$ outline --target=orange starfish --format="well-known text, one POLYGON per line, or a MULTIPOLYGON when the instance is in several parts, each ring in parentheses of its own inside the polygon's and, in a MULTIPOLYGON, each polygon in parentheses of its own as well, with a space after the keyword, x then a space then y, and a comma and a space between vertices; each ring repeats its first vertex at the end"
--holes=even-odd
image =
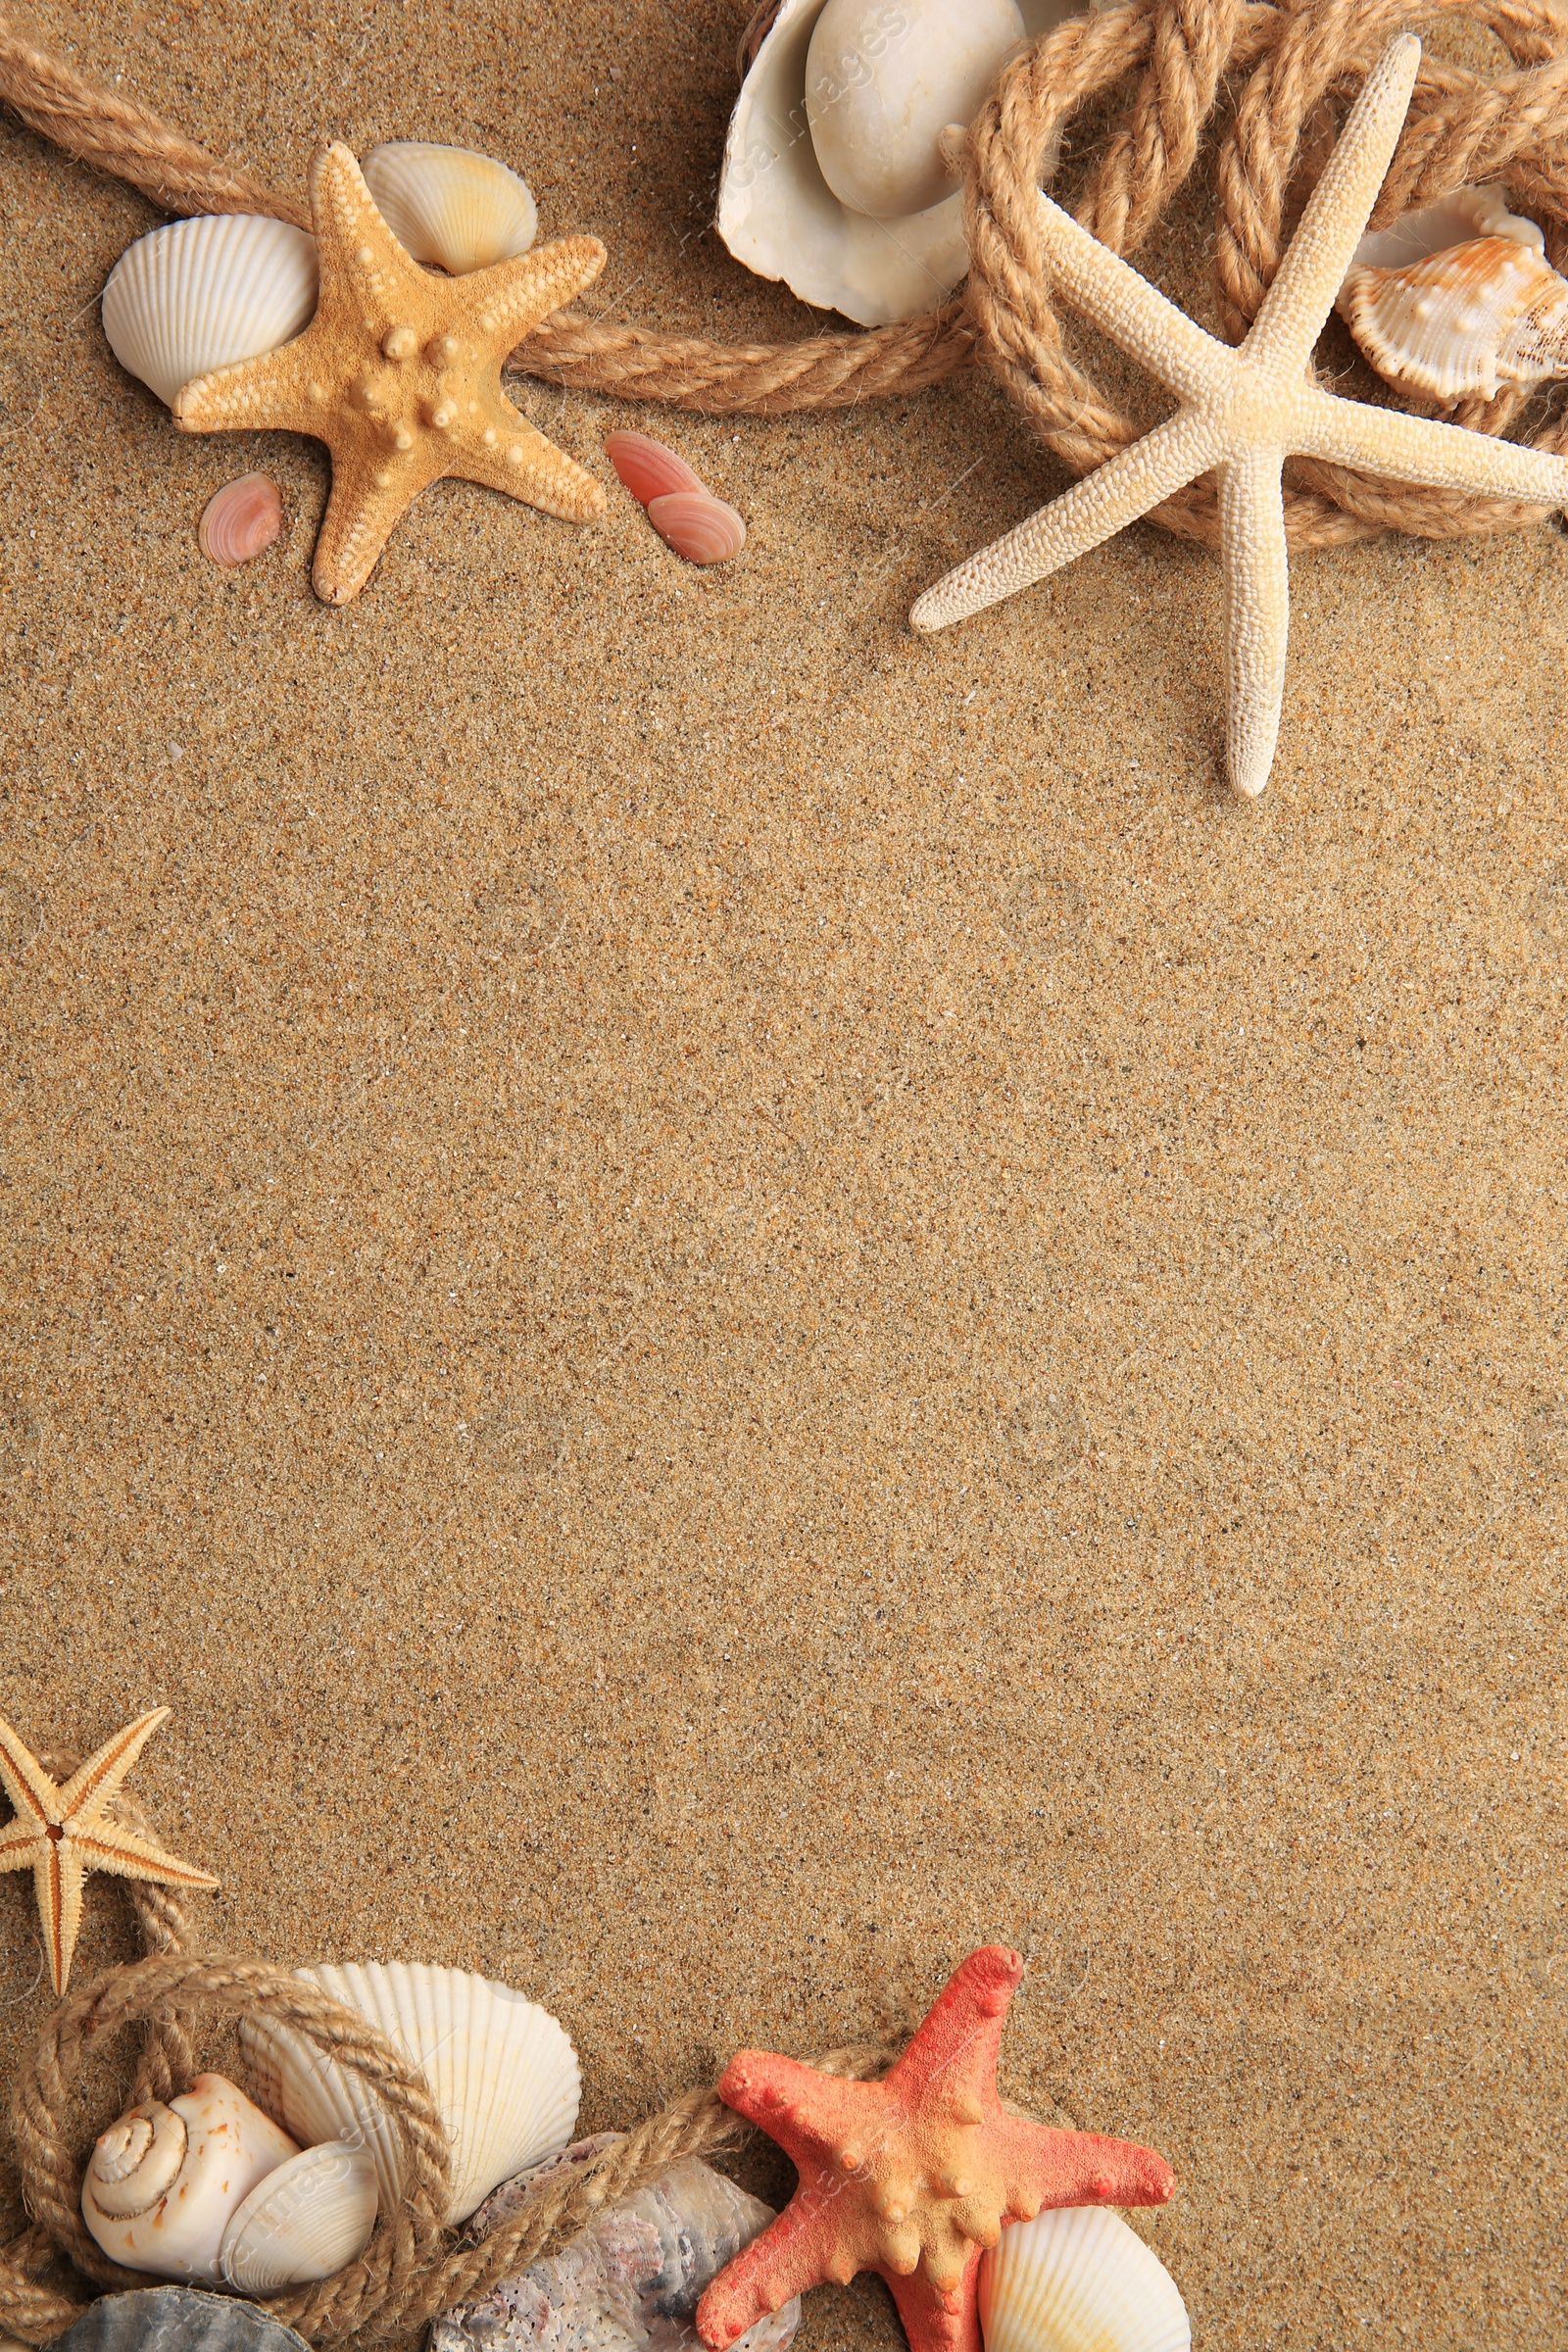
POLYGON ((214 1877, 167 1853, 151 1840, 105 1818, 106 1811, 149 1739, 172 1711, 166 1706, 145 1713, 95 1751, 62 1787, 52 1779, 7 1722, 0 1718, 0 1780, 18 1817, 0 1832, 0 1873, 32 1867, 53 1985, 58 1996, 65 1992, 80 1918, 83 1879, 92 1870, 133 1879, 212 1889, 220 1884, 214 1877))
POLYGON ((880 2082, 841 2081, 775 2054, 744 2050, 732 2060, 718 2086, 724 2100, 763 2128, 794 2159, 800 2182, 786 2211, 711 2282, 698 2306, 698 2329, 708 2345, 726 2348, 757 2321, 812 2285, 875 2269, 888 2282, 913 2352, 981 2352, 975 2282, 982 2249, 997 2245, 1003 2227, 1046 2209, 1075 2205, 1162 2203, 1175 2186, 1170 2167, 1151 2148, 1102 2135, 1051 2129, 1004 2110, 994 2082, 1003 2025, 1024 1966, 1017 1952, 991 1944, 961 1963, 898 2062, 880 2082))

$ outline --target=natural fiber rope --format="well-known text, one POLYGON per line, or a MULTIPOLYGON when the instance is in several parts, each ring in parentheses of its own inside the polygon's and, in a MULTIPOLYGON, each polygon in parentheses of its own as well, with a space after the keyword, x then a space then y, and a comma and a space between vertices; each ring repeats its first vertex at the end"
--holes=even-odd
MULTIPOLYGON (((964 175, 971 267, 965 300, 888 327, 781 345, 724 346, 558 314, 513 355, 516 368, 577 389, 719 414, 774 414, 917 390, 970 364, 977 343, 1041 438, 1075 475, 1101 465, 1139 436, 1137 425, 1107 402, 1066 351, 1040 251, 1035 197, 1045 165, 1082 108, 1114 91, 1124 104, 1078 207, 1078 217, 1116 252, 1134 254, 1168 212, 1200 157, 1212 115, 1243 74, 1217 158, 1216 295, 1223 330, 1237 340, 1252 319, 1280 260, 1290 187, 1306 131, 1327 99, 1348 97, 1391 35, 1405 24, 1444 15, 1491 28, 1516 67, 1492 80, 1426 59, 1377 214, 1379 220, 1478 180, 1505 177, 1516 200, 1546 216, 1549 247, 1568 222, 1568 24, 1559 0, 1120 0, 1069 21, 1008 67, 971 130, 964 175)), ((172 212, 257 210, 308 225, 302 206, 219 163, 150 112, 93 85, 0 19, 0 95, 34 128, 80 160, 131 181, 172 212)), ((1434 538, 1536 523, 1544 509, 1376 480, 1329 464, 1297 459, 1285 498, 1293 544, 1339 544, 1390 528, 1434 538)), ((1203 480, 1164 504, 1153 517, 1181 535, 1214 544, 1218 525, 1212 484, 1203 480)), ((1458 421, 1495 434, 1525 404, 1513 391, 1458 409, 1458 421)), ((740 43, 743 72, 770 26, 779 0, 762 0, 740 43)), ((1568 448, 1568 421, 1539 433, 1535 447, 1568 448)))
MULTIPOLYGON (((196 2018, 209 2007, 294 2031, 362 2080, 391 2119, 401 2144, 406 2192, 393 2213, 381 2213, 365 2253, 330 2278, 270 2299, 264 2307, 316 2343, 404 2335, 442 2311, 479 2296, 540 2256, 558 2234, 578 2230, 604 2203, 622 2197, 680 2158, 708 2154, 741 2137, 750 2127, 711 2090, 694 2090, 609 2143, 589 2166, 542 2182, 506 2222, 477 2244, 451 2243, 439 2221, 447 2202, 447 2136, 424 2078, 376 2027, 304 1979, 266 1963, 189 1951, 192 1921, 180 1897, 163 1888, 126 1882, 149 1958, 113 1967, 57 2006, 13 2091, 9 2118, 21 2182, 0 2181, 0 2212, 10 2228, 31 2219, 0 2253, 0 2333, 45 2343, 86 2308, 77 2295, 39 2277, 63 2256, 92 2282, 111 2289, 146 2286, 149 2278, 108 2260, 84 2228, 80 2212, 83 2135, 70 2123, 73 2088, 84 2063, 109 2038, 139 2026, 142 2045, 130 2103, 172 2096, 199 2070, 196 2018)), ((894 2053, 878 2047, 832 2052, 817 2062, 824 2071, 865 2078, 886 2068, 894 2053)), ((148 1837, 157 1836, 142 1809, 122 1794, 115 1817, 148 1837)), ((67 1750, 43 1750, 39 1760, 60 1781, 80 1761, 67 1750)))
MULTIPOLYGON (((1247 74, 1219 148, 1214 278, 1223 327, 1236 340, 1252 319, 1280 259, 1288 194, 1306 127, 1329 96, 1348 94, 1396 28, 1443 14, 1491 27, 1517 67, 1493 80, 1426 60, 1379 207, 1379 220, 1484 178, 1506 176, 1517 200, 1546 214, 1552 238, 1568 218, 1568 23, 1553 0, 1124 0, 1070 21, 1008 67, 970 133, 964 181, 971 267, 965 301, 869 333, 729 347, 558 314, 513 355, 516 367, 565 386, 722 415, 831 407, 930 385, 971 362, 978 332, 990 363, 1045 442, 1075 475, 1101 465, 1139 435, 1067 353, 1042 263, 1034 199, 1043 170, 1077 112, 1108 91, 1125 91, 1125 117, 1108 136, 1077 216, 1118 253, 1136 253, 1191 174, 1227 78, 1247 74)), ((0 16, 0 95, 34 128, 82 161, 127 179, 173 212, 257 210, 308 225, 303 207, 217 162, 148 111, 92 85, 62 61, 26 42, 0 16)), ((1374 480, 1329 464, 1298 459, 1285 499, 1294 545, 1339 544, 1389 528, 1438 538, 1533 524, 1544 509, 1374 480)), ((1200 481, 1164 504, 1154 517, 1181 535, 1214 544, 1218 525, 1212 484, 1200 481)), ((1524 405, 1515 392, 1460 408, 1460 422, 1499 433, 1524 405)), ((763 0, 741 42, 742 68, 755 57, 778 5, 763 0)), ((1568 422, 1538 434, 1536 447, 1568 448, 1568 422)))

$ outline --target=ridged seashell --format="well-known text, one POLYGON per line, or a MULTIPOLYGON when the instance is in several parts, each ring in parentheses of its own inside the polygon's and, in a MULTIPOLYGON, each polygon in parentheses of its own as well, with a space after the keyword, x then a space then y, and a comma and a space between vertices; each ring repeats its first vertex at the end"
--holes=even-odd
POLYGON ((946 0, 783 0, 748 70, 730 123, 721 172, 715 226, 732 256, 763 278, 782 279, 802 299, 870 326, 927 311, 956 285, 967 270, 961 199, 937 142, 960 113, 967 122, 1016 40, 1044 32, 1073 14, 1083 0, 976 0, 962 10, 946 0))
MULTIPOLYGON (((694 2315, 705 2285, 774 2218, 773 2210, 696 2158, 675 2162, 642 2189, 604 2211, 559 2253, 501 2282, 479 2301, 456 2308, 432 2324, 428 2352, 529 2352, 530 2347, 591 2346, 600 2352, 701 2352, 694 2315)), ((731 2352, 785 2352, 799 2327, 799 2298, 748 2328, 731 2352)))
POLYGON ((304 2338, 250 2303, 171 2284, 151 2289, 100 2295, 65 2331, 52 2339, 51 2352, 310 2352, 304 2338))
POLYGON ((391 230, 416 262, 437 265, 451 274, 466 274, 530 250, 537 234, 537 211, 530 189, 517 173, 494 159, 467 149, 415 141, 378 144, 364 157, 362 172, 373 200, 391 230))
POLYGON ((1004 2230, 997 2247, 983 2255, 978 2281, 980 2319, 986 2352, 1191 2352, 1191 2325, 1176 2282, 1141 2237, 1115 2213, 1102 2206, 1054 2210, 1004 2230))
MULTIPOLYGON (((448 2223, 464 2221, 499 2181, 569 2141, 580 2097, 580 2073, 571 2043, 554 2017, 521 1994, 478 1976, 436 1966, 379 1964, 314 1967, 297 1973, 372 2021, 422 2069, 453 2144, 448 2223)), ((395 2127, 363 2080, 330 2061, 294 2031, 247 2017, 239 2034, 259 2093, 306 2141, 344 2138, 364 2143, 375 2164, 382 2208, 388 2211, 402 2195, 401 2153, 395 2127)))
POLYGON ((202 552, 212 561, 226 567, 240 564, 260 554, 279 538, 283 527, 281 497, 276 484, 262 472, 249 472, 222 486, 209 502, 202 515, 198 535, 202 552))
POLYGON ((273 350, 298 335, 313 318, 318 294, 315 238, 289 223, 261 216, 227 215, 179 220, 141 238, 123 253, 106 282, 102 303, 104 332, 119 362, 170 407, 183 385, 216 368, 273 350))
POLYGON ((309 2146, 263 2180, 231 2216, 219 2252, 223 2281, 242 2292, 264 2296, 283 2286, 327 2278, 363 2251, 373 2230, 378 2204, 375 2165, 365 2147, 339 2140, 309 2146))
POLYGON ((1468 396, 1494 397, 1501 385, 1523 386, 1568 372, 1568 284, 1532 245, 1502 236, 1487 236, 1446 248, 1398 268, 1361 267, 1348 277, 1337 303, 1357 343, 1378 372, 1397 388, 1446 405, 1468 396))
POLYGON ((619 430, 607 435, 604 448, 620 482, 638 502, 646 507, 654 499, 681 491, 706 491, 707 486, 699 475, 671 450, 655 438, 634 430, 619 430))
POLYGON ((737 510, 705 489, 680 491, 654 498, 646 508, 650 521, 672 551, 689 563, 705 565, 728 561, 740 552, 746 541, 746 524, 737 510))
POLYGON ((128 2268, 216 2285, 221 2281, 219 2252, 230 2217, 260 2181, 300 2151, 295 2142, 224 2077, 206 2072, 194 2078, 188 2091, 168 2102, 148 2102, 129 2111, 99 2137, 87 2167, 81 2193, 82 2219, 104 2252, 128 2268))
POLYGON ((1347 276, 1362 267, 1399 268, 1449 247, 1484 237, 1505 237, 1544 253, 1544 238, 1537 222, 1509 212, 1501 187, 1490 184, 1458 190, 1434 204, 1399 216, 1387 229, 1366 232, 1356 246, 1347 276))
POLYGON ((468 2243, 478 2243, 517 2211, 538 2186, 564 2173, 579 2174, 621 2135, 611 2130, 576 2141, 532 2165, 496 2186, 469 2218, 463 2231, 468 2243))

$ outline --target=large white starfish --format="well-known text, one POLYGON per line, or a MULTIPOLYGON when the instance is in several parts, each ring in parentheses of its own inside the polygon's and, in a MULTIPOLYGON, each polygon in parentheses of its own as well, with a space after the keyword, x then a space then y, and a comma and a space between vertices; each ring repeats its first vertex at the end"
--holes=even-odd
POLYGON ((1218 476, 1229 699, 1228 766, 1232 786, 1249 797, 1263 791, 1279 731, 1288 638, 1289 579, 1280 469, 1288 454, 1308 454, 1395 478, 1560 506, 1568 502, 1568 461, 1462 428, 1337 397, 1310 379, 1309 358, 1378 194, 1403 122, 1420 56, 1420 41, 1406 33, 1392 42, 1367 79, 1250 332, 1236 350, 1213 339, 1043 194, 1040 199, 1048 266, 1056 291, 1146 367, 1181 402, 1176 415, 933 585, 912 606, 910 625, 925 633, 945 627, 1056 571, 1212 468, 1218 476))

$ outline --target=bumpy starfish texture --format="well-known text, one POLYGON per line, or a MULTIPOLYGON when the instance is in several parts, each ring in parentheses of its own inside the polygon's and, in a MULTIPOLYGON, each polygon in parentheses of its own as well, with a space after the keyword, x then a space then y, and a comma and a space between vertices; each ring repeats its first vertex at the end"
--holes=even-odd
POLYGON ((528 331, 594 279, 607 257, 594 237, 570 237, 465 276, 442 277, 415 264, 378 213, 351 152, 334 144, 317 151, 311 169, 311 199, 319 269, 318 307, 308 329, 276 351, 226 367, 183 386, 174 403, 175 421, 186 431, 285 429, 321 439, 332 454, 332 490, 315 555, 313 581, 323 602, 344 605, 363 587, 397 521, 420 490, 447 474, 480 483, 558 516, 583 522, 604 514, 602 486, 521 416, 500 389, 500 362, 528 331))
POLYGON ((800 2181, 787 2210, 708 2286, 697 2311, 699 2333, 710 2346, 726 2347, 760 2319, 812 2285, 875 2269, 888 2282, 914 2352, 981 2352, 975 2286, 980 2258, 1009 2222, 1064 2205, 1161 2203, 1172 2193, 1173 2176, 1161 2156, 1133 2142, 1048 2128, 1004 2111, 994 2082, 1004 2022, 1024 1966, 1017 1953, 992 1944, 959 1966, 894 2068, 880 2082, 849 2082, 773 2054, 743 2050, 718 2083, 722 2097, 778 2140, 796 2164, 800 2181))
POLYGON ((1370 74, 1249 334, 1236 350, 1209 336, 1048 198, 1040 196, 1047 263, 1057 293, 1142 363, 1180 402, 1176 415, 1000 540, 943 577, 916 601, 909 617, 917 631, 939 630, 1054 572, 1210 469, 1218 473, 1229 694, 1228 767, 1233 787, 1250 797, 1264 789, 1279 731, 1287 649, 1289 583, 1280 470, 1286 456, 1298 452, 1402 480, 1560 506, 1568 501, 1568 461, 1459 427, 1336 397, 1311 380, 1310 355, 1366 223, 1399 136, 1416 73, 1421 44, 1408 33, 1395 40, 1370 74))
POLYGON ((148 1740, 172 1712, 164 1706, 143 1715, 104 1744, 61 1787, 50 1777, 9 1724, 0 1719, 0 1780, 18 1817, 0 1832, 0 1873, 32 1867, 52 1981, 57 1996, 65 1992, 80 1919, 84 1876, 95 1870, 134 1879, 210 1889, 220 1884, 214 1877, 166 1853, 152 1841, 103 1817, 148 1740))

